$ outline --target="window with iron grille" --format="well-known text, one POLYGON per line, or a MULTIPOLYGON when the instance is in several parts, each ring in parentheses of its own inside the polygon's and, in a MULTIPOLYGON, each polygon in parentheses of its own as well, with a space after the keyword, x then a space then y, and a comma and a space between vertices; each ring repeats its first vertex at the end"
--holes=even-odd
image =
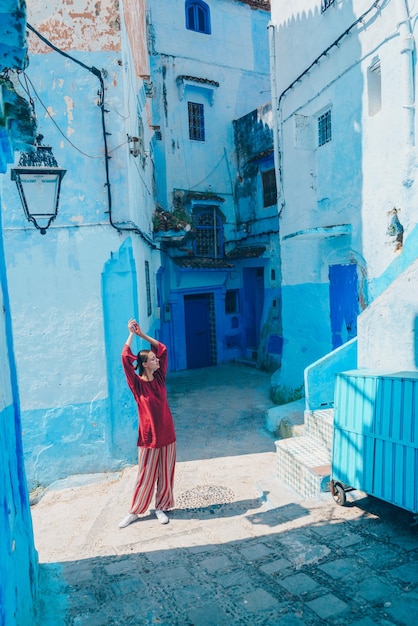
POLYGON ((204 111, 204 105, 199 103, 189 102, 188 103, 189 134, 189 138, 192 140, 201 141, 205 141, 204 111))
POLYGON ((321 12, 323 12, 327 10, 330 6, 334 4, 334 0, 321 0, 321 12))
POLYGON ((225 314, 233 314, 238 313, 238 290, 234 289, 235 290, 227 290, 225 300, 225 314))
POLYGON ((146 284, 147 306, 147 314, 149 317, 152 313, 151 293, 150 280, 150 276, 149 265, 148 261, 145 261, 145 280, 146 284))
POLYGON ((190 30, 206 34, 211 34, 210 15, 210 10, 208 5, 201 0, 186 0, 185 6, 186 16, 186 28, 190 30))
POLYGON ((273 167, 272 169, 261 172, 263 192, 263 207, 267 207, 275 205, 277 202, 277 192, 275 171, 273 167))
POLYGON ((222 223, 215 211, 205 211, 196 215, 194 220, 195 230, 195 252, 197 256, 216 258, 223 256, 223 232, 222 223))
POLYGON ((379 57, 375 57, 367 70, 368 103, 368 107, 369 115, 372 116, 379 112, 382 107, 382 96, 381 73, 381 66, 379 57))
POLYGON ((318 146, 321 146, 331 141, 332 137, 331 116, 331 110, 329 110, 324 113, 318 117, 318 146))

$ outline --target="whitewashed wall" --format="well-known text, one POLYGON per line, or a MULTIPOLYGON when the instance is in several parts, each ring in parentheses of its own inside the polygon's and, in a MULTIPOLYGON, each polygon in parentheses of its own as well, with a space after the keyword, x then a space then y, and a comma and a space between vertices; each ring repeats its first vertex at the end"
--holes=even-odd
POLYGON ((238 118, 270 100, 269 60, 267 52, 267 28, 269 13, 262 11, 255 11, 245 4, 219 0, 209 1, 212 34, 208 35, 185 29, 184 0, 174 0, 168 4, 162 0, 154 0, 150 8, 151 32, 155 35, 153 41, 154 56, 151 60, 156 72, 154 83, 155 93, 153 113, 153 124, 160 125, 165 148, 164 157, 156 161, 157 167, 166 168, 165 186, 158 189, 159 199, 164 208, 172 207, 172 188, 215 192, 226 195, 227 201, 222 210, 233 212, 232 194, 234 182, 230 173, 234 171, 233 152, 234 148, 232 120, 238 118), (187 100, 204 103, 206 133, 205 142, 189 141, 187 100), (219 86, 190 84, 183 93, 177 81, 179 76, 188 76, 215 81, 219 86))
MULTIPOLYGON (((413 3, 397 0, 376 4, 369 1, 347 2, 337 0, 321 14, 321 0, 286 2, 278 0, 272 3, 272 24, 271 33, 273 105, 276 115, 280 198, 282 248, 284 352, 282 371, 276 377, 276 384, 292 389, 300 384, 304 367, 330 351, 328 264, 357 261, 361 286, 360 305, 363 309, 386 289, 396 290, 400 301, 409 290, 408 281, 396 280, 414 259, 416 243, 416 216, 417 192, 415 186, 416 165, 414 104, 416 99, 411 78, 415 70, 415 58, 410 53, 415 44, 416 11, 413 3), (381 64, 381 109, 371 114, 369 110, 370 98, 368 70, 377 61, 381 64), (395 254, 393 238, 388 236, 389 210, 398 207, 400 220, 404 227, 404 246, 401 254, 395 254), (332 113, 332 140, 321 148, 317 144, 317 117, 329 107, 332 113)), ((407 323, 409 329, 404 346, 405 364, 411 365, 411 325, 407 323)), ((377 356, 378 351, 387 351, 387 345, 379 347, 378 334, 374 332, 373 363, 386 360, 377 356)), ((366 344, 370 350, 372 339, 368 338, 366 344)))

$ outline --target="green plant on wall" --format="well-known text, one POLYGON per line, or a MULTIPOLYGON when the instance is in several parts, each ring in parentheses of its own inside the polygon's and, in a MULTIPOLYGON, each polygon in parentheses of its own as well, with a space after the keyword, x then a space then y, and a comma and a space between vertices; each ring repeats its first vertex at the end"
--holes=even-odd
POLYGON ((182 207, 175 207, 173 211, 173 216, 180 221, 185 222, 191 225, 192 225, 192 217, 188 211, 182 207))

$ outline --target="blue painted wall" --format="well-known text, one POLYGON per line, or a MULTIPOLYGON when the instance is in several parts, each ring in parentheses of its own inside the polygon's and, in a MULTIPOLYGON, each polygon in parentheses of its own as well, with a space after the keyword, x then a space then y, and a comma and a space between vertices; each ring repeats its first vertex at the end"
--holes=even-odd
POLYGON ((158 310, 154 280, 151 285, 151 315, 149 311, 144 265, 148 262, 152 279, 161 265, 159 248, 152 243, 152 213, 155 207, 153 192, 153 169, 149 155, 152 130, 149 126, 149 101, 138 73, 146 74, 138 24, 146 31, 139 19, 145 3, 129 3, 128 26, 120 17, 119 9, 109 2, 96 7, 94 24, 84 18, 85 5, 77 0, 69 14, 58 1, 55 16, 62 28, 48 31, 54 7, 32 3, 28 22, 74 59, 69 59, 41 43, 35 34, 31 34, 27 74, 30 93, 34 99, 39 131, 51 146, 59 165, 67 170, 62 186, 58 216, 44 237, 25 220, 16 188, 8 176, 4 180, 2 204, 5 261, 14 331, 14 351, 21 402, 24 455, 29 488, 44 487, 71 474, 110 471, 135 462, 137 413, 129 394, 121 365, 120 354, 127 335, 127 321, 134 314, 146 330, 155 334, 158 327, 158 310), (105 113, 103 120, 99 94, 101 84, 96 74, 87 68, 99 68, 104 85, 105 113), (139 136, 138 154, 132 154, 128 136, 139 136), (106 175, 105 136, 107 140, 109 179, 106 175), (133 35, 135 50, 130 46, 133 35))
MULTIPOLYGON (((58 217, 43 237, 24 218, 15 186, 7 176, 2 199, 5 258, 14 331, 14 351, 21 400, 24 455, 31 490, 76 473, 112 470, 136 461, 136 409, 127 388, 120 363, 120 352, 126 337, 126 320, 134 314, 146 331, 162 339, 169 347, 171 369, 185 369, 186 331, 184 321, 184 298, 194 293, 210 293, 213 300, 214 328, 210 342, 215 364, 245 356, 247 321, 242 305, 234 315, 225 311, 226 291, 237 290, 241 306, 246 292, 243 270, 261 270, 264 275, 264 304, 256 334, 261 338, 260 365, 266 367, 280 357, 279 276, 277 269, 277 233, 254 227, 251 233, 237 232, 235 209, 236 150, 232 120, 256 108, 271 149, 272 136, 265 107, 270 83, 267 34, 268 12, 256 10, 244 3, 219 2, 211 5, 212 34, 202 47, 202 34, 185 30, 183 2, 150 2, 151 81, 147 81, 147 50, 136 48, 145 41, 145 23, 135 11, 146 3, 125 2, 125 22, 114 4, 95 5, 95 24, 83 22, 83 2, 76 0, 71 15, 57 2, 55 8, 62 28, 48 31, 54 7, 33 3, 30 8, 30 23, 87 67, 82 67, 44 45, 31 33, 30 63, 27 69, 29 90, 34 99, 39 131, 51 146, 60 166, 67 170, 62 186, 58 217), (180 270, 152 239, 152 214, 158 201, 165 209, 172 209, 178 192, 213 193, 219 200, 226 254, 237 244, 265 245, 266 253, 240 258, 215 271, 180 270), (205 101, 209 137, 205 146, 190 143, 187 128, 187 99, 190 94, 205 101), (99 68, 105 86, 106 134, 110 159, 108 181, 99 94, 100 82, 90 68, 99 68), (187 76, 203 77, 218 83, 212 96, 202 84, 188 84, 187 76), (129 136, 138 136, 139 155, 132 155, 129 136), (151 283, 148 291, 144 263, 149 264, 151 283), (225 41, 228 46, 229 65, 225 67, 225 41), (179 75, 187 93, 182 97, 179 75)), ((258 167, 254 186, 256 202, 261 199, 258 167)), ((268 219, 276 214, 273 206, 268 219)))
MULTIPOLYGON (((2 223, 0 219, 0 623, 5 626, 26 626, 36 623, 36 606, 38 583, 38 562, 35 548, 23 456, 21 433, 22 429, 12 330, 11 312, 3 240, 2 223)), ((34 130, 27 101, 14 92, 7 80, 1 79, 0 86, 0 202, 2 197, 3 176, 16 148, 27 148, 34 140, 34 130)), ((0 70, 10 67, 20 69, 24 66, 27 49, 25 37, 26 15, 24 3, 0 0, 0 70)))
POLYGON ((2 233, 0 224, 0 361, 0 491, 1 495, 0 510, 0 620, 1 624, 22 626, 33 623, 38 582, 37 555, 34 545, 32 525, 23 456, 21 431, 22 431, 15 363, 13 357, 12 329, 4 257, 2 233))

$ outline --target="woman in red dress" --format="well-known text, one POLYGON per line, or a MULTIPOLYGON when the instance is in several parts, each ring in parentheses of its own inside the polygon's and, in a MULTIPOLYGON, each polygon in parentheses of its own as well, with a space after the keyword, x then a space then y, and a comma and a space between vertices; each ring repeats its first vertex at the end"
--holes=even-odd
POLYGON ((134 319, 130 319, 128 323, 129 334, 122 351, 122 361, 127 381, 138 407, 138 470, 130 512, 119 524, 120 529, 126 527, 147 511, 155 491, 155 514, 160 523, 167 524, 169 519, 165 512, 174 507, 173 487, 176 457, 176 438, 172 415, 167 401, 166 378, 168 356, 166 346, 157 340, 145 334, 134 319), (143 339, 151 345, 151 350, 141 350, 136 357, 130 349, 134 335, 143 339))

